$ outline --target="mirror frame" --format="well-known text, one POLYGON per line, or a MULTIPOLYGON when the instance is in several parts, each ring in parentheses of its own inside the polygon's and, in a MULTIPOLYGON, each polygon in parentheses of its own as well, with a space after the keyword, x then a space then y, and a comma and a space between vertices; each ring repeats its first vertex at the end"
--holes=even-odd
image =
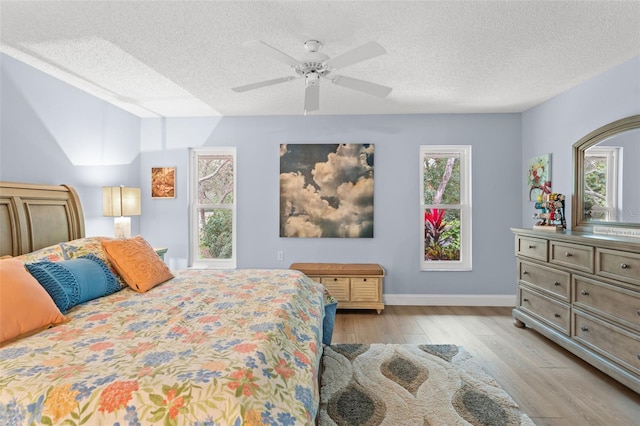
POLYGON ((598 143, 619 133, 640 128, 640 115, 634 115, 613 122, 603 126, 588 134, 573 145, 574 189, 572 200, 572 230, 578 231, 593 232, 593 226, 599 226, 633 228, 640 228, 640 224, 636 223, 613 222, 603 221, 586 221, 583 216, 584 206, 584 199, 583 195, 584 187, 584 165, 585 151, 598 143))

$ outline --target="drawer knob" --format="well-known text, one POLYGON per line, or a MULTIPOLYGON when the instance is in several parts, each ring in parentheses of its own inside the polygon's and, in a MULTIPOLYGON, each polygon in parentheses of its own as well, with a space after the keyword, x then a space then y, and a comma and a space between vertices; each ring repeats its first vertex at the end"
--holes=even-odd
POLYGON ((365 278, 362 280, 365 282, 368 280, 365 278))
POLYGON ((589 295, 589 292, 585 290, 581 291, 581 294, 587 296, 585 295, 589 295))
POLYGON ((559 286, 562 284, 560 282, 556 281, 554 282, 554 286, 559 286))
POLYGON ((582 326, 581 329, 582 330, 580 331, 587 332, 589 331, 588 327, 584 326, 582 326))
POLYGON ((565 257, 571 257, 573 256, 572 253, 568 252, 565 252, 565 257))
POLYGON ((627 269, 630 267, 625 263, 623 263, 619 266, 623 269, 627 269))
POLYGON ((334 278, 334 281, 337 281, 337 278, 334 278))
POLYGON ((560 318, 560 314, 556 313, 554 315, 555 318, 560 318))
POLYGON ((527 302, 530 300, 527 298, 523 298, 523 302, 527 302))
POLYGON ((523 275, 527 275, 530 273, 526 270, 523 270, 523 275))
POLYGON ((534 245, 529 245, 528 248, 530 249, 534 249, 537 247, 534 245))

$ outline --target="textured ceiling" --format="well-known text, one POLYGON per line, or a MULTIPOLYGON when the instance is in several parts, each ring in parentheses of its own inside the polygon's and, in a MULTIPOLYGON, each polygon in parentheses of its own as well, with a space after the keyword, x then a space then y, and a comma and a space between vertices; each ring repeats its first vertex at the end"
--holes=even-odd
POLYGON ((640 54, 640 1, 412 1, 408 2, 348 1, 158 1, 99 2, 95 1, 0 1, 0 51, 140 116, 265 115, 302 115, 305 85, 303 79, 242 93, 232 92, 232 87, 296 74, 289 66, 242 46, 245 41, 261 40, 298 59, 305 53, 303 43, 310 38, 323 42, 323 52, 332 57, 372 40, 382 45, 389 53, 340 70, 341 74, 394 88, 387 98, 374 97, 321 81, 319 114, 392 114, 487 112, 521 112, 640 54))

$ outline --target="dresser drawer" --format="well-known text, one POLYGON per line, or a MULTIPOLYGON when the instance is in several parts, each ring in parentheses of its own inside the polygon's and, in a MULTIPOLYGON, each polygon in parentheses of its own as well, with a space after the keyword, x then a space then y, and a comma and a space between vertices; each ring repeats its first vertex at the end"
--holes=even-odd
POLYGON ((531 290, 523 286, 519 286, 519 305, 520 309, 540 319, 565 334, 569 336, 570 326, 570 309, 569 305, 553 299, 531 290))
POLYGON ((321 283, 326 287, 330 294, 334 297, 339 301, 350 301, 350 278, 326 277, 321 278, 321 283))
POLYGON ((593 273, 594 257, 594 247, 561 242, 552 241, 550 251, 549 262, 555 264, 590 273, 593 273))
POLYGON ((579 342, 593 350, 602 354, 637 374, 640 374, 640 336, 596 318, 588 314, 574 309, 574 323, 572 335, 573 339, 579 342))
POLYGON ((599 248, 596 251, 596 274, 607 277, 616 279, 634 284, 640 285, 640 254, 631 253, 599 248))
POLYGON ((548 241, 544 239, 529 237, 520 236, 516 236, 516 254, 522 256, 528 257, 546 262, 547 260, 547 253, 548 241))
POLYGON ((368 302, 370 301, 375 302, 379 301, 379 288, 380 280, 377 278, 370 278, 351 278, 351 296, 350 300, 356 302, 368 302))
POLYGON ((530 262, 518 260, 518 272, 519 280, 537 288, 550 292, 564 300, 568 302, 570 294, 570 273, 557 270, 530 262))
POLYGON ((614 286, 588 278, 574 275, 573 298, 574 304, 582 308, 604 316, 615 321, 619 321, 626 326, 640 330, 640 292, 633 291, 614 286))

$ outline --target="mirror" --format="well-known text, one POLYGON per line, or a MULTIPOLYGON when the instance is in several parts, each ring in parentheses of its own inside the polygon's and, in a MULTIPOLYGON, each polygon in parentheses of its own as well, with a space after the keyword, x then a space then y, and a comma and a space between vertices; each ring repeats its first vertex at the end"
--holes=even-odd
POLYGON ((608 124, 592 132, 573 145, 574 167, 574 187, 572 211, 572 229, 579 231, 592 231, 594 226, 640 228, 640 115, 635 115, 608 124))

